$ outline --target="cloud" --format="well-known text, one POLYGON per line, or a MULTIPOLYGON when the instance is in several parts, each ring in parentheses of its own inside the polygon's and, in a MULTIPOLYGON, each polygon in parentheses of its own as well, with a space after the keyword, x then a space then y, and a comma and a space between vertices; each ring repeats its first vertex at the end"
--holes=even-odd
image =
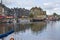
MULTIPOLYGON (((47 10, 49 11, 47 12, 51 11, 49 12, 52 13, 56 12, 56 13, 60 14, 60 2, 45 2, 47 3, 43 3, 44 8, 47 10)), ((49 13, 48 13, 48 14, 49 14, 49 13)))
POLYGON ((48 10, 53 10, 54 9, 55 10, 60 7, 60 2, 47 2, 49 3, 45 3, 43 4, 45 9, 48 10))
POLYGON ((59 13, 60 9, 60 1, 59 3, 60 0, 3 0, 3 2, 6 6, 10 8, 17 7, 25 8, 30 9, 31 7, 35 7, 36 6, 40 7, 44 10, 47 10, 48 15, 49 14, 55 12, 59 13))
POLYGON ((53 3, 43 3, 44 6, 48 6, 52 4, 53 3))
POLYGON ((52 10, 60 10, 60 8, 55 8, 52 10))
POLYGON ((55 8, 54 7, 53 12, 55 12, 59 14, 60 14, 60 8, 55 8))
POLYGON ((19 1, 15 0, 11 1, 13 0, 4 0, 4 4, 10 7, 14 7, 12 6, 17 7, 25 7, 23 8, 27 7, 26 8, 34 7, 36 5, 35 2, 37 1, 33 0, 32 1, 30 0, 17 0, 19 1))
POLYGON ((60 7, 60 2, 49 2, 47 3, 43 3, 43 4, 45 8, 45 9, 49 9, 49 10, 53 9, 57 7, 60 7))
POLYGON ((3 0, 3 4, 4 4, 8 7, 10 8, 16 6, 16 0, 11 1, 13 0, 3 0))

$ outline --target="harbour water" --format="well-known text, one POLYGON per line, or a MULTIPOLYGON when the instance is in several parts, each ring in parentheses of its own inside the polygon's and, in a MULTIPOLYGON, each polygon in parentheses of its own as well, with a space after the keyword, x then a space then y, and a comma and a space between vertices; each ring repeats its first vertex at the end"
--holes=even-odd
MULTIPOLYGON (((3 38, 3 40, 10 40, 10 38, 14 38, 15 40, 60 40, 60 21, 49 21, 49 22, 43 21, 43 22, 33 22, 34 23, 26 24, 26 23, 25 24, 19 24, 19 23, 13 24, 13 23, 12 24, 0 24, 0 34, 8 32, 10 29, 14 29, 15 32, 11 34, 9 36, 3 38), (3 30, 1 31, 1 30, 3 30), (2 32, 3 31, 3 32, 2 32)), ((1 38, 0 40, 2 40, 1 38)))

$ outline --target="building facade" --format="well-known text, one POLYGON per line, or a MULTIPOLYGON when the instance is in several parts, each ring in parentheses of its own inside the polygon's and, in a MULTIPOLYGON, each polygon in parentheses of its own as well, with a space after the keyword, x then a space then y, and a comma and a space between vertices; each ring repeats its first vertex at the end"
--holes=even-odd
POLYGON ((4 4, 3 6, 0 2, 0 15, 4 15, 4 4))
POLYGON ((32 7, 34 8, 31 8, 30 13, 31 13, 35 16, 32 18, 36 19, 34 18, 38 19, 41 19, 46 18, 46 11, 44 11, 39 7, 40 8, 36 7, 32 7))
POLYGON ((12 15, 13 13, 10 8, 6 7, 4 4, 0 3, 0 15, 6 16, 7 15, 12 15))
POLYGON ((19 18, 24 16, 28 17, 30 12, 30 11, 24 8, 13 8, 15 9, 10 9, 15 13, 13 14, 19 18))

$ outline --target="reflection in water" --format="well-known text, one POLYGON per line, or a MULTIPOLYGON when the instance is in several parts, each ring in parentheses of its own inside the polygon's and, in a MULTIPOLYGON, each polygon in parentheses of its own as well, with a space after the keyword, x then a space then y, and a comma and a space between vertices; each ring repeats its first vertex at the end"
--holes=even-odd
POLYGON ((21 31, 25 32, 25 30, 30 28, 30 24, 17 24, 17 26, 15 30, 17 31, 15 32, 20 32, 21 31))
POLYGON ((40 22, 38 23, 32 23, 31 25, 31 29, 32 31, 37 33, 42 31, 42 29, 43 31, 45 27, 46 28, 47 23, 45 22, 40 22))
POLYGON ((14 26, 14 27, 15 32, 4 39, 5 40, 10 40, 8 39, 12 37, 10 36, 14 36, 15 40, 60 40, 60 21, 55 21, 57 22, 51 21, 47 22, 36 22, 29 24, 17 24, 17 23, 13 25, 13 24, 0 24, 0 34, 4 33, 14 28, 12 27, 14 26), (2 32, 2 30, 3 30, 3 31, 2 32), (16 33, 16 34, 15 35, 15 33, 16 33), (36 33, 36 34, 35 35, 35 33, 36 33), (37 34, 39 35, 36 35, 37 34))
POLYGON ((4 24, 0 24, 0 34, 3 34, 8 32, 13 29, 13 26, 15 25, 11 24, 6 24, 2 23, 4 24))
POLYGON ((17 39, 15 40, 19 39, 17 40, 60 40, 60 21, 55 21, 57 22, 51 21, 47 22, 46 24, 46 22, 42 22, 29 24, 23 24, 21 25, 20 23, 18 29, 20 27, 21 30, 17 31, 19 32, 15 31, 17 32, 16 37, 17 39), (37 35, 33 34, 35 33, 39 35, 37 35), (21 32, 22 30, 23 32, 24 33, 21 32), (39 32, 39 33, 38 34, 38 32, 39 32))
POLYGON ((22 32, 20 31, 25 32, 27 30, 31 29, 32 32, 34 32, 38 33, 38 31, 41 31, 46 27, 47 23, 45 22, 38 22, 40 23, 36 23, 26 24, 17 24, 17 26, 15 30, 17 31, 15 32, 22 32))

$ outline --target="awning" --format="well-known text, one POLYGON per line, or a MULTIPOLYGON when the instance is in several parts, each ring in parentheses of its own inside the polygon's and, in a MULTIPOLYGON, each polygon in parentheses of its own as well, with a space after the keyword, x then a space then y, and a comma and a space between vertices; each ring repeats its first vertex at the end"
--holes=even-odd
POLYGON ((5 16, 0 16, 0 19, 5 18, 5 16))
POLYGON ((6 16, 6 18, 14 18, 14 16, 6 16))

